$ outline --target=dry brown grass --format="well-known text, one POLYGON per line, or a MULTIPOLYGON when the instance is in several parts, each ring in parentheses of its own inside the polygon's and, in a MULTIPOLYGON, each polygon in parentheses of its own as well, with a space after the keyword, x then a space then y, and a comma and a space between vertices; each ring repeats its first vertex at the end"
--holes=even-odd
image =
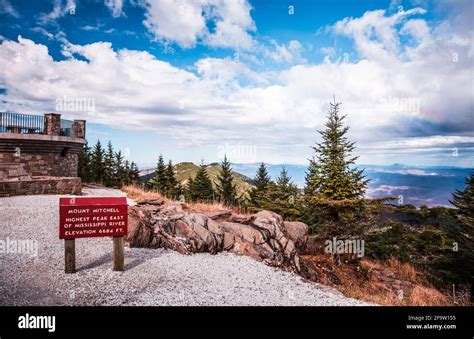
POLYGON ((361 260, 361 266, 367 269, 376 270, 389 270, 394 272, 399 279, 413 283, 420 283, 419 275, 414 266, 408 263, 403 263, 396 259, 392 258, 385 261, 380 261, 365 259, 365 258, 361 260))
POLYGON ((412 305, 417 306, 437 306, 453 305, 455 304, 448 300, 448 297, 437 290, 433 288, 421 286, 415 286, 411 292, 409 297, 412 305))
POLYGON ((222 210, 230 211, 235 214, 247 214, 245 210, 238 207, 232 206, 227 206, 223 204, 218 202, 213 202, 215 203, 187 203, 185 204, 185 208, 186 208, 193 211, 205 212, 224 211, 222 210))
MULTIPOLYGON (((237 214, 246 214, 245 210, 241 208, 233 206, 225 206, 224 204, 217 202, 211 203, 188 203, 184 204, 183 208, 193 211, 200 212, 212 212, 225 210, 237 214)), ((126 185, 121 188, 122 191, 126 192, 128 197, 135 200, 140 201, 150 199, 162 199, 166 201, 172 201, 159 193, 151 191, 146 190, 139 186, 133 185, 126 185)))
POLYGON ((443 294, 439 291, 433 288, 420 285, 416 285, 412 288, 404 288, 398 291, 394 291, 387 286, 387 284, 379 282, 368 281, 360 285, 356 283, 353 283, 349 285, 342 286, 339 288, 346 296, 367 301, 386 306, 455 306, 451 298, 443 294))
POLYGON ((169 200, 157 192, 148 191, 144 189, 141 187, 134 185, 124 185, 126 186, 122 186, 121 190, 126 193, 129 198, 139 201, 141 200, 154 199, 158 199, 169 200))
POLYGON ((414 283, 419 283, 418 275, 416 270, 414 266, 408 263, 402 263, 394 258, 390 258, 390 259, 386 261, 387 266, 394 269, 397 276, 402 280, 414 283))
POLYGON ((452 297, 445 295, 428 284, 422 273, 417 271, 413 266, 407 263, 402 263, 395 259, 391 259, 384 261, 372 260, 365 258, 360 261, 359 265, 345 261, 337 266, 331 255, 323 254, 318 255, 308 256, 315 263, 315 267, 320 268, 321 283, 330 285, 338 289, 346 296, 386 306, 450 306, 454 305, 452 297), (328 279, 326 272, 330 272, 339 278, 341 284, 335 284, 328 279))

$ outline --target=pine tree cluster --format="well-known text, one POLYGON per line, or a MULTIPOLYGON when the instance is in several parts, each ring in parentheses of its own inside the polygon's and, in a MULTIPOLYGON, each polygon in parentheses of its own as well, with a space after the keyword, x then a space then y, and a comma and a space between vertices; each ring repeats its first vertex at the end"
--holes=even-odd
POLYGON ((149 182, 145 185, 149 188, 162 194, 170 199, 179 199, 183 193, 183 189, 181 185, 178 181, 175 175, 174 169, 171 159, 166 166, 162 155, 160 154, 158 159, 154 177, 148 181, 149 182))
POLYGON ((255 187, 250 193, 250 200, 251 210, 257 210, 264 209, 273 211, 281 215, 286 220, 295 220, 299 219, 301 213, 298 209, 298 201, 300 194, 298 187, 292 181, 285 167, 282 167, 281 171, 275 182, 271 180, 267 170, 266 165, 262 162, 253 181, 255 187))
POLYGON ((87 144, 84 145, 78 158, 78 175, 84 183, 99 183, 111 187, 119 187, 138 182, 139 172, 137 165, 135 163, 125 159, 121 151, 115 152, 110 140, 107 145, 107 149, 103 148, 99 139, 94 147, 90 148, 87 144))

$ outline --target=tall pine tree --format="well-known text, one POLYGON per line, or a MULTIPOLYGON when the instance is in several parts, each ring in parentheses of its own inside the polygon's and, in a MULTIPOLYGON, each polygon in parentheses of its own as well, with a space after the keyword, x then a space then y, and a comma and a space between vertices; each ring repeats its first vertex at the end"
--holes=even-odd
POLYGON ((104 161, 104 151, 100 142, 100 140, 99 139, 94 147, 91 158, 91 166, 92 180, 95 182, 99 183, 103 183, 104 179, 105 170, 104 161))
POLYGON ((267 187, 265 198, 260 200, 260 208, 271 210, 281 215, 286 220, 297 220, 300 214, 300 213, 296 207, 296 200, 299 194, 298 188, 292 181, 285 167, 283 167, 275 183, 270 183, 267 187))
POLYGON ((259 167, 255 178, 254 179, 254 183, 256 187, 257 190, 265 190, 267 186, 270 182, 270 177, 267 171, 265 164, 262 162, 259 167))
POLYGON ((158 159, 154 180, 154 188, 159 192, 164 195, 166 195, 167 188, 168 188, 167 184, 168 182, 166 172, 166 166, 164 162, 163 156, 160 154, 158 159))
POLYGON ((137 183, 139 179, 139 171, 138 167, 135 162, 132 162, 131 165, 131 177, 132 183, 137 183))
POLYGON ((166 196, 171 199, 177 199, 179 192, 178 182, 175 176, 173 165, 171 160, 169 160, 165 173, 166 173, 167 185, 166 196))
POLYGON ((192 193, 194 181, 192 177, 189 177, 189 178, 186 183, 184 189, 185 200, 188 201, 192 201, 192 197, 193 195, 192 193))
POLYGON ((120 186, 123 184, 125 177, 124 162, 124 158, 121 151, 119 151, 115 153, 114 169, 114 182, 120 186))
POLYGON ((288 174, 288 172, 284 166, 282 168, 279 176, 276 180, 276 186, 283 192, 289 192, 294 191, 295 185, 291 182, 291 178, 288 174))
POLYGON ((262 162, 259 167, 256 175, 253 181, 255 186, 250 193, 250 204, 255 207, 261 207, 263 200, 265 200, 268 189, 271 182, 270 177, 267 171, 265 164, 262 162))
POLYGON ((458 215, 461 222, 466 225, 470 226, 471 230, 470 234, 472 234, 472 229, 474 226, 474 170, 465 180, 466 188, 462 191, 457 189, 453 194, 453 199, 449 201, 458 209, 458 215))
POLYGON ((215 193, 212 184, 212 182, 207 172, 205 164, 201 164, 200 168, 197 173, 192 183, 189 190, 191 201, 206 202, 212 202, 214 198, 215 193))
POLYGON ((457 189, 453 194, 453 199, 449 201, 457 208, 457 216, 461 227, 452 229, 453 239, 457 248, 457 252, 454 252, 452 258, 452 262, 448 263, 450 269, 455 269, 460 272, 464 272, 464 275, 467 281, 470 281, 471 288, 471 303, 474 299, 474 285, 473 281, 474 273, 474 172, 473 170, 465 180, 466 186, 462 191, 457 189))
POLYGON ((110 186, 114 185, 115 165, 115 159, 114 152, 111 141, 109 141, 107 145, 107 149, 105 153, 104 160, 104 181, 105 185, 110 186))
POLYGON ((81 151, 78 156, 78 177, 80 177, 83 183, 84 182, 89 182, 93 181, 92 177, 91 162, 91 150, 87 143, 82 147, 81 151))
POLYGON ((305 194, 321 196, 329 200, 348 200, 361 198, 367 186, 368 181, 363 174, 363 170, 359 170, 353 166, 358 157, 352 155, 355 148, 355 143, 348 140, 346 135, 350 127, 343 125, 345 116, 339 116, 339 108, 341 104, 334 100, 334 103, 330 103, 330 109, 327 116, 326 129, 319 132, 322 138, 321 142, 312 147, 315 153, 313 158, 310 162, 306 178, 305 194))
POLYGON ((216 189, 221 202, 225 205, 228 206, 234 205, 236 202, 236 185, 233 181, 233 175, 231 165, 226 156, 222 162, 220 171, 217 177, 216 189))

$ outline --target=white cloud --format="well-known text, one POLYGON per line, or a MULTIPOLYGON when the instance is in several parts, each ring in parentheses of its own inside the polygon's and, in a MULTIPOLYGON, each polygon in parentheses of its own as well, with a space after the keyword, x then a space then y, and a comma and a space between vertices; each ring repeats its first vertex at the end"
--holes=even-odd
POLYGON ((401 34, 405 34, 410 35, 414 37, 418 40, 420 41, 425 39, 429 37, 430 33, 430 31, 426 21, 419 19, 411 19, 413 20, 409 20, 404 23, 400 32, 401 34))
POLYGON ((218 58, 204 58, 197 61, 195 65, 198 73, 204 79, 208 81, 213 81, 218 86, 222 86, 225 88, 231 85, 231 87, 239 86, 238 79, 244 77, 257 83, 262 84, 268 83, 266 78, 254 72, 247 66, 244 63, 227 58, 222 59, 218 58), (234 81, 233 85, 230 83, 234 81))
POLYGON ((209 19, 215 21, 215 27, 214 31, 206 36, 204 40, 209 46, 218 47, 223 47, 246 50, 251 49, 254 45, 254 41, 248 32, 256 29, 255 24, 250 15, 251 7, 246 0, 236 0, 232 1, 218 0, 209 0, 208 5, 209 9, 206 15, 209 19))
MULTIPOLYGON (((408 153, 412 150, 437 151, 458 145, 470 147, 473 139, 466 139, 473 130, 472 113, 472 84, 473 60, 469 32, 458 32, 444 22, 423 31, 424 24, 413 23, 403 33, 423 38, 408 47, 400 46, 399 37, 402 27, 396 18, 382 18, 380 12, 363 15, 364 20, 347 18, 339 25, 342 33, 354 39, 362 60, 352 63, 327 61, 319 65, 301 64, 273 73, 257 73, 241 62, 228 58, 202 58, 190 68, 183 69, 157 59, 148 52, 124 50, 115 51, 110 43, 102 42, 82 46, 67 44, 63 48, 68 60, 54 61, 45 46, 20 38, 18 42, 5 40, 0 46, 0 76, 7 91, 0 96, 4 103, 2 108, 17 111, 45 112, 54 109, 54 100, 59 97, 94 97, 97 114, 88 115, 78 112, 67 113, 72 117, 82 117, 90 121, 122 128, 152 130, 173 138, 176 145, 209 145, 226 142, 242 142, 258 146, 262 160, 271 162, 286 161, 297 163, 305 162, 311 151, 308 146, 313 144, 317 135, 314 130, 323 126, 329 101, 334 93, 343 102, 342 113, 347 113, 350 126, 350 138, 358 142, 360 152, 384 156, 388 150, 408 153), (380 101, 390 97, 420 99, 420 112, 380 110, 380 101), (459 62, 452 62, 451 51, 458 52, 459 62), (378 33, 372 36, 359 26, 371 31, 376 25, 378 33), (84 56, 88 62, 75 59, 75 55, 84 56), (374 17, 383 20, 380 26, 374 17)), ((300 43, 290 43, 286 48, 293 51, 300 50, 300 43)), ((405 24, 411 21, 406 15, 405 24)), ((193 44, 194 38, 185 41, 193 44)))
POLYGON ((76 8, 76 4, 75 0, 54 0, 53 5, 53 9, 50 13, 46 14, 42 14, 39 18, 39 23, 46 24, 66 15, 66 14, 75 15, 76 8))
POLYGON ((116 18, 124 15, 123 8, 123 0, 105 0, 104 3, 108 8, 111 12, 113 17, 116 18))
POLYGON ((142 4, 146 10, 144 23, 148 30, 153 33, 156 39, 176 43, 183 48, 192 48, 199 41, 213 47, 223 47, 239 49, 251 49, 254 43, 248 32, 255 30, 255 25, 250 15, 251 8, 246 0, 227 1, 223 0, 168 0, 164 1, 148 0, 143 0, 142 4), (207 21, 212 22, 215 28, 211 33, 206 26, 207 21))
POLYGON ((417 14, 425 14, 426 10, 419 8, 414 8, 406 11, 400 11, 390 16, 386 16, 385 10, 366 11, 361 18, 345 18, 335 23, 331 28, 335 33, 348 36, 354 39, 355 45, 360 56, 374 60, 380 60, 389 62, 394 59, 399 52, 400 44, 398 37, 397 27, 403 20, 412 15, 417 14))
POLYGON ((278 63, 302 63, 307 62, 302 56, 303 47, 299 41, 295 40, 291 40, 287 45, 283 45, 274 40, 270 40, 270 44, 274 49, 263 47, 263 54, 268 58, 278 63))
POLYGON ((414 187, 406 186, 397 186, 383 185, 379 185, 381 186, 373 187, 369 187, 366 192, 367 197, 372 197, 380 195, 389 196, 395 192, 398 191, 403 191, 412 189, 414 187))
POLYGON ((43 28, 41 27, 35 27, 30 30, 41 34, 48 38, 50 40, 52 40, 54 37, 54 35, 43 28))
POLYGON ((19 18, 20 16, 19 14, 10 2, 9 0, 1 0, 0 3, 0 14, 8 14, 16 18, 19 18))
POLYGON ((145 1, 146 11, 146 18, 144 23, 148 30, 153 33, 156 38, 162 40, 166 40, 175 42, 183 48, 189 48, 195 46, 197 38, 202 36, 206 30, 205 19, 202 14, 202 1, 188 0, 169 0, 165 1, 145 1))

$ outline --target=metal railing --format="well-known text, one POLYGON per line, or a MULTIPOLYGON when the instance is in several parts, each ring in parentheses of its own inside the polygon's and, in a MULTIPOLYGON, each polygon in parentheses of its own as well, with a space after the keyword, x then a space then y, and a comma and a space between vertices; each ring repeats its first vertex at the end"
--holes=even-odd
POLYGON ((44 134, 44 116, 33 115, 14 113, 4 112, 0 112, 0 132, 24 133, 33 134, 44 134))
MULTIPOLYGON (((0 112, 0 132, 22 133, 27 134, 45 134, 45 121, 44 116, 5 112, 0 112)), ((73 137, 73 126, 74 122, 70 120, 60 119, 60 135, 64 136, 73 137)))

